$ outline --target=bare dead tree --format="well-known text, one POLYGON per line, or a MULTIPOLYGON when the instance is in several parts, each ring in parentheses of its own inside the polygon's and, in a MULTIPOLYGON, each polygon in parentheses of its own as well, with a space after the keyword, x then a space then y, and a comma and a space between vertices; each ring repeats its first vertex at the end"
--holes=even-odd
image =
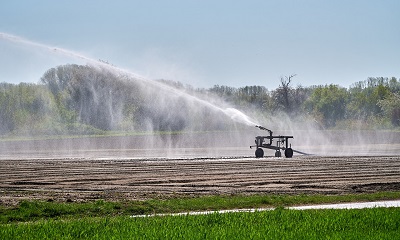
POLYGON ((280 78, 281 83, 280 87, 277 89, 279 97, 282 100, 280 101, 283 106, 284 110, 288 113, 292 112, 291 111, 290 97, 291 89, 290 85, 292 80, 292 78, 296 76, 296 74, 293 74, 293 75, 282 77, 280 78))

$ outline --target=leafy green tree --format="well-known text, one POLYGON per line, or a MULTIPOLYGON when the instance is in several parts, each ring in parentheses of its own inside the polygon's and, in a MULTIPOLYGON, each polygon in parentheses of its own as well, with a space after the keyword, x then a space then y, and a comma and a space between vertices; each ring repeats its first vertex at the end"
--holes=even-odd
POLYGON ((385 114, 391 121, 394 126, 400 126, 400 95, 396 93, 391 93, 383 99, 379 100, 378 102, 378 106, 382 109, 385 114))
POLYGON ((50 93, 45 86, 36 84, 26 83, 21 83, 17 85, 2 83, 0 86, 0 134, 5 134, 13 132, 20 133, 27 133, 31 134, 37 132, 47 133, 51 130, 50 124, 54 109, 50 93))
POLYGON ((389 88, 392 93, 400 93, 400 81, 399 81, 394 77, 392 77, 388 82, 388 86, 389 88))
POLYGON ((339 85, 329 85, 316 87, 312 93, 310 97, 305 103, 305 107, 312 115, 316 116, 320 116, 323 118, 321 120, 323 125, 327 127, 332 127, 336 125, 336 121, 344 119, 346 116, 346 106, 348 99, 348 93, 346 89, 338 86, 339 85))
POLYGON ((270 100, 270 96, 268 91, 265 87, 259 86, 244 86, 246 87, 239 88, 237 91, 237 100, 235 102, 237 106, 250 107, 257 109, 263 109, 270 100))
POLYGON ((11 89, 13 86, 12 84, 4 83, 0 83, 0 134, 5 134, 10 132, 14 130, 15 129, 15 125, 13 113, 13 112, 15 108, 13 101, 15 100, 11 94, 11 89))
POLYGON ((116 129, 124 118, 123 113, 132 112, 133 108, 131 107, 124 109, 125 102, 131 103, 135 101, 126 99, 135 96, 132 90, 134 86, 124 81, 122 76, 118 76, 106 70, 89 66, 71 65, 65 65, 53 68, 46 72, 41 79, 43 83, 48 86, 55 98, 62 121, 69 126, 74 126, 77 122, 91 126, 101 130, 109 130, 116 129))
POLYGON ((365 121, 371 117, 378 117, 383 114, 382 110, 378 105, 378 101, 379 101, 387 97, 390 93, 390 89, 387 84, 383 84, 383 81, 374 81, 370 78, 367 84, 354 86, 350 88, 350 99, 347 110, 352 117, 358 119, 365 121))

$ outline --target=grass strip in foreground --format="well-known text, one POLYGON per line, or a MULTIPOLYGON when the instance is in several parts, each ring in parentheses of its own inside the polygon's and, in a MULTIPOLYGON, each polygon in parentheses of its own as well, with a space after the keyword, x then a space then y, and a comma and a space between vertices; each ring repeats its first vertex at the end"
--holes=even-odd
POLYGON ((169 216, 146 218, 132 218, 120 216, 114 217, 85 217, 81 219, 59 220, 43 220, 20 224, 16 223, 0 225, 0 239, 129 239, 333 239, 398 239, 400 228, 400 208, 382 208, 342 210, 309 210, 301 211, 278 208, 272 211, 248 213, 238 213, 198 215, 169 216))
POLYGON ((400 192, 380 192, 378 193, 346 195, 259 195, 244 196, 240 195, 230 196, 209 196, 193 198, 187 198, 155 199, 143 201, 108 202, 101 200, 83 203, 66 203, 39 201, 23 201, 17 206, 12 207, 0 206, 0 224, 19 222, 37 221, 43 219, 69 219, 89 217, 102 217, 125 216, 149 214, 173 213, 195 211, 253 208, 262 208, 313 204, 353 202, 359 202, 400 199, 400 192))

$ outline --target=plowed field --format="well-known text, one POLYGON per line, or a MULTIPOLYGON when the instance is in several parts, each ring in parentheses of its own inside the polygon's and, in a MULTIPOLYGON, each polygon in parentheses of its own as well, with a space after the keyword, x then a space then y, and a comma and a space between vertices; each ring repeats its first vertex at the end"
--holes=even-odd
POLYGON ((1 160, 0 177, 0 200, 2 204, 14 204, 23 199, 35 199, 65 201, 84 201, 96 199, 116 200, 129 199, 145 199, 153 197, 168 197, 180 195, 235 194, 286 193, 292 194, 309 193, 337 194, 361 192, 372 192, 382 190, 400 190, 400 156, 361 156, 351 157, 347 156, 333 157, 309 156, 296 156, 290 159, 282 158, 266 158, 260 159, 240 157, 224 158, 160 159, 78 159, 35 159, 1 160))
POLYGON ((367 131, 355 132, 341 131, 293 132, 294 138, 290 142, 295 150, 314 154, 316 155, 302 155, 295 153, 294 158, 274 158, 274 150, 265 150, 265 158, 258 159, 253 158, 255 149, 250 149, 249 145, 254 144, 254 136, 264 134, 264 131, 239 131, 237 132, 215 132, 149 135, 89 137, 46 139, 0 139, 0 204, 15 204, 24 199, 39 199, 53 201, 84 201, 96 199, 114 200, 131 199, 146 199, 156 197, 170 197, 184 195, 194 196, 214 194, 251 194, 274 193, 290 194, 307 193, 337 194, 363 192, 373 192, 383 190, 400 190, 400 132, 378 131, 367 131))

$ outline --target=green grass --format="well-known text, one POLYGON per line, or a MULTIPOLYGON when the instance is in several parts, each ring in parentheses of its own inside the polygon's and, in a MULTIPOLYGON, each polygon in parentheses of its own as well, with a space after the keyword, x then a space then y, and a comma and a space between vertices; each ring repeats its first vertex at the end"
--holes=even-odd
POLYGON ((400 199, 400 192, 380 192, 380 193, 331 196, 323 195, 263 195, 241 196, 212 196, 192 198, 155 199, 144 201, 108 202, 100 200, 94 202, 78 203, 65 203, 38 201, 23 201, 17 206, 0 206, 0 239, 400 239, 400 208, 380 208, 357 210, 309 210, 301 211, 284 209, 283 206, 309 204, 400 199), (139 218, 131 218, 130 215, 143 214, 180 212, 203 210, 213 210, 239 208, 256 208, 258 207, 278 207, 272 211, 249 213, 232 213, 222 214, 216 213, 205 215, 162 216, 139 218))
POLYGON ((277 208, 276 210, 264 212, 246 213, 215 214, 192 216, 187 215, 139 218, 131 218, 122 216, 112 217, 85 217, 77 219, 63 220, 42 220, 35 222, 4 224, 0 225, 0 239, 400 239, 400 208, 381 208, 358 210, 312 210, 302 211, 277 208))
POLYGON ((355 202, 383 200, 400 199, 400 192, 377 192, 379 193, 362 194, 340 195, 258 195, 244 196, 240 195, 230 196, 209 196, 194 198, 153 199, 144 201, 132 201, 110 202, 99 200, 94 202, 78 203, 66 203, 39 201, 22 201, 18 206, 0 206, 0 224, 55 219, 55 220, 80 218, 87 217, 107 217, 137 215, 146 214, 212 210, 250 208, 273 207, 326 203, 355 202))

